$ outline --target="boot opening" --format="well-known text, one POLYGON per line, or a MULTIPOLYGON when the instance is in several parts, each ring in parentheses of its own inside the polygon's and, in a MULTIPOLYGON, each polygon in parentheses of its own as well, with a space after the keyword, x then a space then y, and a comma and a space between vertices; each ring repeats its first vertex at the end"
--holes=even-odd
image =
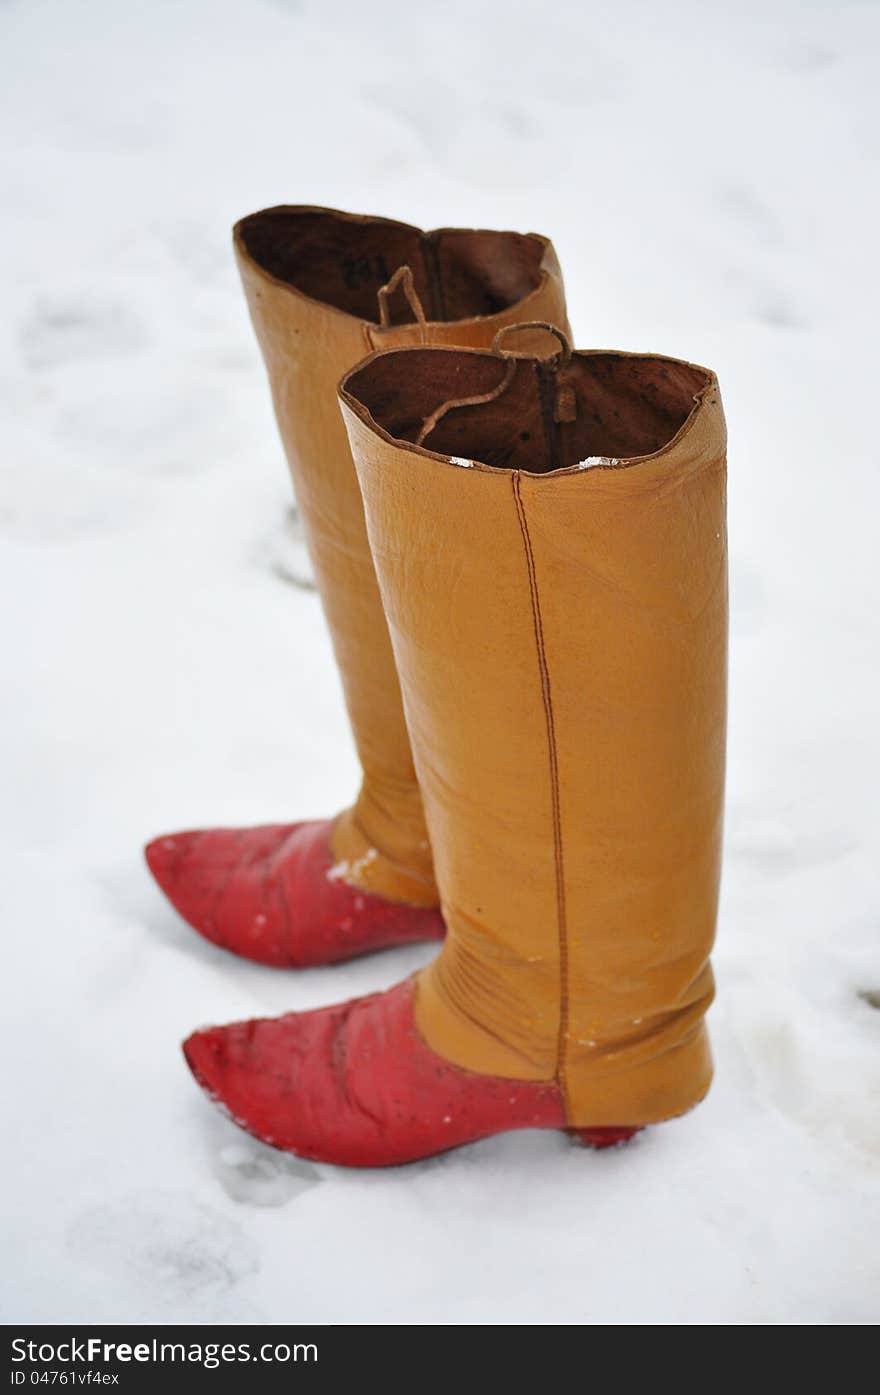
POLYGON ((459 351, 410 349, 385 353, 348 375, 343 385, 345 395, 368 412, 378 426, 394 438, 470 462, 537 473, 579 465, 616 463, 660 451, 678 434, 695 408, 695 398, 714 380, 707 370, 666 358, 605 353, 576 354, 563 369, 553 362, 522 358, 506 360, 494 355, 459 351), (483 396, 491 400, 458 406, 459 400, 483 396), (438 418, 426 435, 423 430, 433 416, 438 418))
MULTIPOLYGON (((312 298, 370 323, 379 323, 378 292, 401 266, 410 266, 416 292, 429 322, 449 322, 494 314, 523 299, 540 284, 545 244, 540 237, 505 232, 451 229, 426 233, 402 223, 311 208, 281 207, 250 215, 236 226, 236 238, 250 257, 266 272, 312 298)), ((390 324, 409 323, 414 315, 402 293, 389 297, 390 324)))

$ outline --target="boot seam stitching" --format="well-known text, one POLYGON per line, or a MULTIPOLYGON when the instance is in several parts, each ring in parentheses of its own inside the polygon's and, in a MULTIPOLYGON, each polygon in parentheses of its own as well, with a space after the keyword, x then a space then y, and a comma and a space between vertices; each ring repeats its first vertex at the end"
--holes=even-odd
POLYGON ((564 859, 556 734, 549 669, 545 646, 535 559, 521 492, 521 476, 518 470, 511 473, 513 494, 524 551, 528 576, 532 616, 546 725, 550 771, 557 911, 560 991, 560 1008, 557 1038, 555 1079, 560 1090, 566 1117, 571 1119, 566 1074, 566 1046, 569 1025, 568 956, 567 920, 564 875, 564 859))

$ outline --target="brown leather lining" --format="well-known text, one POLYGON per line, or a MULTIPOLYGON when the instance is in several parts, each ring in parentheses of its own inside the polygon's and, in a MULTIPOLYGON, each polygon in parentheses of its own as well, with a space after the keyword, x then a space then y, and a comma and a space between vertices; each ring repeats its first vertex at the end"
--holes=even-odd
MULTIPOLYGON (((372 323, 378 322, 377 293, 402 265, 411 267, 415 289, 430 322, 450 322, 494 314, 524 298, 539 285, 545 241, 535 235, 479 230, 450 229, 428 232, 389 220, 345 214, 330 210, 284 206, 261 211, 243 219, 235 230, 248 254, 264 271, 314 299, 372 323)), ((397 291, 389 300, 392 324, 408 323, 414 317, 403 295, 397 291)))
MULTIPOLYGON (((652 454, 670 443, 693 411, 695 396, 713 380, 709 373, 692 365, 653 356, 589 353, 575 355, 567 367, 556 369, 554 362, 520 358, 508 388, 493 400, 446 411, 423 442, 425 449, 495 466, 538 473, 573 466, 594 456, 624 459, 652 454), (554 420, 554 403, 560 388, 567 389, 565 416, 573 415, 573 420, 554 420)), ((347 377, 344 389, 366 408, 378 426, 397 440, 415 443, 425 422, 446 400, 488 394, 503 381, 506 365, 496 354, 416 348, 376 355, 347 377)))

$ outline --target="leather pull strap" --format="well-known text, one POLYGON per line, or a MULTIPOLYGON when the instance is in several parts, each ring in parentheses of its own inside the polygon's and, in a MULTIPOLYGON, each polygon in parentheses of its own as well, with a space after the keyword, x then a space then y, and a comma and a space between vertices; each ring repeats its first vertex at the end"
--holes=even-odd
POLYGON ((415 441, 415 445, 422 445, 425 439, 449 411, 462 407, 483 405, 492 402, 502 395, 509 385, 516 370, 516 364, 513 356, 509 356, 504 375, 497 387, 487 393, 445 401, 432 413, 424 419, 423 425, 415 441))
POLYGON ((555 385, 555 394, 552 406, 553 421, 558 424, 576 421, 578 408, 576 393, 572 385, 558 379, 558 370, 566 368, 571 361, 573 350, 567 335, 558 326, 546 321, 531 321, 504 326, 496 333, 491 346, 494 353, 501 357, 510 360, 531 355, 517 355, 513 351, 502 347, 505 336, 518 331, 538 329, 552 334, 560 343, 560 352, 548 361, 555 385))
POLYGON ((556 337, 562 347, 558 356, 558 366, 567 367, 572 357, 572 345, 564 331, 557 326, 547 321, 529 321, 502 326, 495 335, 491 346, 492 352, 501 357, 509 359, 523 356, 532 357, 532 355, 517 355, 514 351, 501 347, 507 335, 521 331, 538 329, 546 331, 556 337))
MULTIPOLYGON (((506 372, 498 386, 490 392, 479 395, 447 400, 425 419, 415 443, 422 446, 425 439, 447 413, 461 407, 483 405, 496 400, 509 387, 515 372, 518 359, 533 355, 520 355, 502 346, 507 334, 525 330, 545 330, 556 337, 561 347, 553 362, 553 368, 567 367, 570 362, 573 350, 567 335, 557 326, 548 321, 528 321, 501 327, 494 336, 491 347, 492 353, 506 361, 506 372)), ((569 422, 575 420, 577 412, 577 402, 573 388, 561 383, 557 388, 554 417, 557 422, 569 422)))
POLYGON ((397 269, 388 281, 377 292, 381 328, 389 328, 391 323, 388 302, 390 296, 398 287, 402 287, 403 293, 421 330, 422 342, 426 341, 426 316, 420 299, 416 291, 411 268, 406 263, 397 269))

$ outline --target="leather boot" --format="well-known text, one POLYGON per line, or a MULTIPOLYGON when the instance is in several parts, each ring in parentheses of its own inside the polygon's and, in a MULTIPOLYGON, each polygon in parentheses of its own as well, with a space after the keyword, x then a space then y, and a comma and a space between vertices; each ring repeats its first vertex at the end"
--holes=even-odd
POLYGON ((234 229, 234 245, 250 313, 267 368, 276 413, 340 673, 364 779, 355 804, 336 819, 256 828, 184 832, 157 838, 145 850, 149 866, 164 892, 187 921, 210 941, 248 958, 275 965, 328 964, 383 947, 442 937, 444 931, 424 814, 403 713, 399 684, 366 534, 361 497, 335 390, 341 375, 373 348, 422 343, 488 346, 499 328, 528 316, 567 322, 559 264, 547 238, 531 234, 445 229, 430 234, 398 222, 310 207, 278 207, 245 217, 234 229))
POLYGON ((205 1089, 258 1138, 314 1159, 352 1165, 398 1164, 506 1129, 551 1126, 603 1145, 689 1110, 707 1093, 712 1070, 704 1016, 714 994, 709 955, 714 936, 719 878, 725 750, 727 586, 725 425, 717 381, 709 370, 660 356, 602 352, 570 354, 566 341, 553 361, 490 352, 421 348, 374 354, 345 378, 341 393, 402 689, 448 933, 434 964, 392 991, 322 1010, 201 1031, 184 1045, 189 1064, 205 1089))

